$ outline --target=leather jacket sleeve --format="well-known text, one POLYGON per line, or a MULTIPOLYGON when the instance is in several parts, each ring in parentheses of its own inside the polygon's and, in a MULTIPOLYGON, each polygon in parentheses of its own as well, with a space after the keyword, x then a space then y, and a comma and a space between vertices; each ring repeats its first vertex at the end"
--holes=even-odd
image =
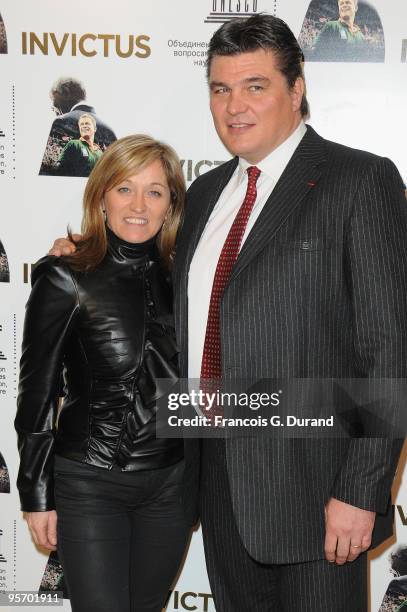
POLYGON ((45 511, 54 509, 53 474, 53 452, 58 406, 60 377, 65 343, 80 308, 75 285, 68 268, 62 260, 52 257, 46 257, 39 261, 32 275, 32 290, 26 308, 20 369, 19 391, 15 424, 18 437, 18 445, 20 456, 20 467, 17 481, 22 511, 45 511))

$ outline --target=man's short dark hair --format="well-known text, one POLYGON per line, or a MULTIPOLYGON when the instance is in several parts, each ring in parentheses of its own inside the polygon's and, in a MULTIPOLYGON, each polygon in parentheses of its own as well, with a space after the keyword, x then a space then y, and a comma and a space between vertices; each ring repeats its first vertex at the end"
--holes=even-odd
MULTIPOLYGON (((207 73, 208 79, 213 58, 217 56, 224 56, 235 55, 260 49, 273 51, 277 59, 279 71, 285 76, 288 85, 291 89, 299 76, 304 79, 303 70, 304 56, 295 36, 285 22, 279 18, 264 13, 252 16, 246 19, 237 18, 223 24, 213 35, 209 44, 207 63, 207 73)), ((309 106, 304 92, 301 104, 300 110, 303 117, 309 114, 309 106)))
POLYGON ((397 571, 401 575, 407 575, 407 546, 401 546, 390 555, 391 565, 393 569, 397 571))
POLYGON ((85 88, 80 80, 70 77, 62 77, 57 80, 53 85, 50 92, 56 92, 62 96, 72 106, 86 99, 86 92, 85 88))

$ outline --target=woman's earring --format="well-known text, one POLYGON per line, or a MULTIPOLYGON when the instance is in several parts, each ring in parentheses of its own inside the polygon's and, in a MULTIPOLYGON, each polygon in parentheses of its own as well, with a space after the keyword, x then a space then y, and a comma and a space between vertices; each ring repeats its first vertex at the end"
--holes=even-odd
POLYGON ((164 228, 168 220, 169 215, 168 211, 164 218, 163 225, 162 223, 162 228, 164 228))
POLYGON ((107 221, 107 217, 106 213, 105 206, 104 198, 102 196, 102 201, 101 208, 105 224, 107 221))

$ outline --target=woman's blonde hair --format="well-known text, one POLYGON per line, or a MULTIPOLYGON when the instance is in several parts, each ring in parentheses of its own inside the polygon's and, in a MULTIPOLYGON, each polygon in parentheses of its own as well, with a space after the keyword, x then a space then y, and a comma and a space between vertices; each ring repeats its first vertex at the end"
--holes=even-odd
POLYGON ((170 192, 170 206, 164 223, 157 237, 157 246, 165 265, 170 268, 173 259, 176 235, 182 219, 185 195, 185 182, 178 156, 171 147, 146 135, 134 134, 120 139, 112 143, 106 150, 98 161, 90 174, 85 190, 83 200, 82 237, 74 254, 65 258, 73 269, 80 271, 87 271, 96 267, 105 257, 107 249, 107 241, 104 214, 102 208, 104 194, 122 181, 135 174, 156 160, 160 160, 166 175, 170 192))

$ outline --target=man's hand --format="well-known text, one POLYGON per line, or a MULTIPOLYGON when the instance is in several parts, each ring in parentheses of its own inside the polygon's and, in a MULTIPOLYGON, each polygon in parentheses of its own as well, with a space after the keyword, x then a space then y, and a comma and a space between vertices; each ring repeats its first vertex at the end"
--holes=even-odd
POLYGON ((325 556, 328 561, 341 565, 348 561, 352 561, 356 559, 360 553, 366 551, 369 547, 371 543, 371 536, 375 520, 375 512, 364 510, 338 500, 332 497, 328 502, 325 508, 325 521, 326 525, 325 548, 325 556))
POLYGON ((50 511, 36 512, 26 512, 26 519, 34 541, 36 545, 43 547, 49 550, 56 550, 57 538, 56 532, 57 516, 55 509, 50 511))
MULTIPOLYGON (((72 255, 76 250, 76 245, 67 238, 58 238, 54 243, 51 249, 48 254, 59 257, 63 255, 72 255)), ((78 234, 73 234, 72 239, 76 242, 81 240, 82 236, 78 234)))

